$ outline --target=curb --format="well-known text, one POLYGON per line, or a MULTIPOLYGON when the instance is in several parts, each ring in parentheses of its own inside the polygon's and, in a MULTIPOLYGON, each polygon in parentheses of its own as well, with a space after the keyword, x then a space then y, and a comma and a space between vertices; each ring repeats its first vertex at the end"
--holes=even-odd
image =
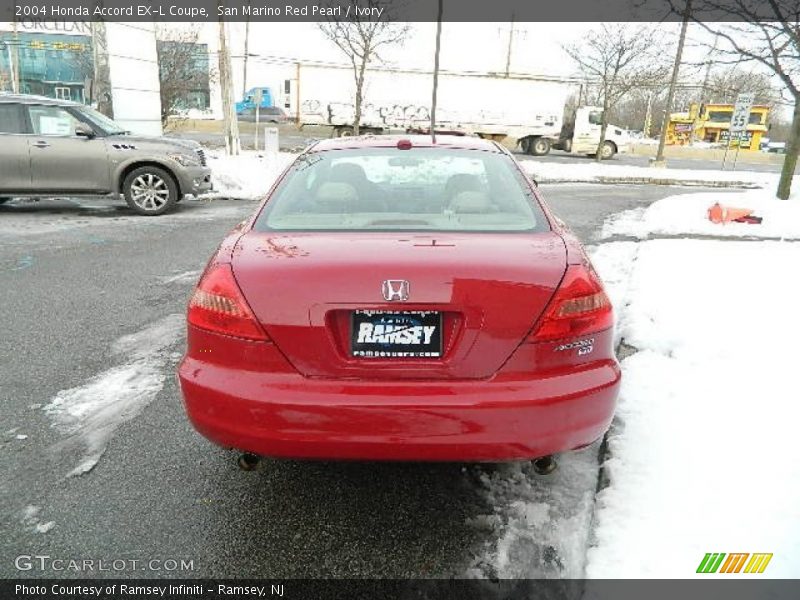
POLYGON ((537 177, 535 173, 528 173, 538 184, 568 183, 608 184, 651 185, 722 188, 741 189, 761 189, 763 185, 750 181, 718 181, 690 180, 650 177, 628 177, 598 176, 590 179, 537 177))

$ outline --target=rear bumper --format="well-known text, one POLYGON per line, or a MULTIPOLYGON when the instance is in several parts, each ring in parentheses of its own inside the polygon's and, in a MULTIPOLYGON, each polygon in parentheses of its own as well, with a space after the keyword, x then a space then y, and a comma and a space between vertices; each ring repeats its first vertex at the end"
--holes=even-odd
POLYGON ((212 364, 187 356, 178 369, 187 415, 200 433, 219 445, 265 456, 299 458, 431 461, 504 461, 528 459, 586 446, 602 436, 612 420, 620 382, 620 368, 614 359, 592 362, 572 370, 533 379, 499 375, 490 380, 436 381, 366 381, 313 379, 289 372, 264 373, 212 364))

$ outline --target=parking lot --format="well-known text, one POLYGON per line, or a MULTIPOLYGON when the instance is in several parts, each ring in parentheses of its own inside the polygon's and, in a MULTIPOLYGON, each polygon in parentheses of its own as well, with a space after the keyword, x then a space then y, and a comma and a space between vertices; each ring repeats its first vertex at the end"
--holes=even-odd
MULTIPOLYGON (((488 558, 503 538, 526 570, 518 576, 580 576, 597 479, 598 444, 563 458, 556 474, 543 478, 518 465, 496 468, 450 464, 441 465, 265 461, 260 471, 247 473, 236 468, 235 454, 213 446, 193 431, 184 415, 174 373, 183 349, 183 314, 190 290, 223 234, 254 210, 253 201, 185 199, 174 212, 158 218, 135 217, 121 202, 52 199, 0 205, 0 286, 4 291, 2 346, 0 350, 0 395, 5 417, 0 445, 0 500, 4 541, 0 554, 0 576, 46 576, 53 573, 15 571, 14 560, 20 555, 125 559, 124 575, 146 568, 148 577, 184 576, 223 577, 235 570, 238 577, 415 577, 497 573, 488 558), (528 524, 527 537, 508 540, 518 501, 548 504, 549 514, 528 524), (115 414, 92 412, 108 398, 119 399, 115 414), (188 561, 192 568, 167 570, 162 561, 188 561), (133 561, 161 559, 149 567, 133 561), (75 410, 54 411, 54 402, 75 410)), ((629 186, 563 185, 544 187, 552 208, 589 244, 606 216, 683 191, 677 188, 629 186)))

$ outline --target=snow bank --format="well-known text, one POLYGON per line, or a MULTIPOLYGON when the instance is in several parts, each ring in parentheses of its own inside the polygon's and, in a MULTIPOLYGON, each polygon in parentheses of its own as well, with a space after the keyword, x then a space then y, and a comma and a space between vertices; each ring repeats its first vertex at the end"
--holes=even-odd
POLYGON ((630 300, 630 275, 638 255, 639 243, 626 241, 624 242, 616 242, 587 247, 593 265, 600 276, 613 307, 616 324, 615 335, 615 345, 619 343, 623 324, 622 319, 625 314, 624 308, 630 300))
POLYGON ((268 191, 276 179, 291 162, 298 156, 292 153, 243 152, 240 156, 229 156, 225 154, 208 151, 208 164, 212 171, 214 190, 208 197, 216 197, 253 200, 262 198, 268 191))
MULTIPOLYGON (((733 237, 759 237, 800 239, 800 192, 795 192, 790 200, 784 201, 776 199, 772 188, 765 190, 756 190, 733 193, 699 193, 670 196, 655 202, 645 209, 637 208, 611 217, 605 222, 601 232, 601 238, 616 236, 630 236, 643 239, 651 235, 679 235, 688 234, 733 237), (745 224, 739 223, 715 224, 707 219, 707 209, 717 202, 726 206, 754 209, 754 215, 763 217, 762 224, 745 224)), ((795 185, 800 189, 800 181, 795 185)))
MULTIPOLYGON (((640 577, 675 578, 692 577, 706 552, 774 552, 765 577, 799 577, 800 573, 800 454, 795 437, 800 409, 797 399, 796 340, 800 334, 800 322, 779 305, 798 298, 800 283, 779 267, 800 264, 800 243, 691 240, 655 240, 640 244, 627 290, 627 301, 618 306, 623 339, 640 351, 623 361, 623 384, 617 418, 609 436, 610 458, 605 464, 611 484, 598 495, 593 546, 588 553, 587 576, 595 578, 640 577)), ((630 256, 630 249, 616 244, 603 252, 620 256, 594 259, 603 276, 602 265, 624 265, 630 256)))
POLYGON ((715 148, 724 148, 726 145, 718 142, 709 142, 701 140, 697 140, 689 144, 689 147, 698 148, 708 149, 715 148))
POLYGON ((544 162, 533 159, 521 158, 520 163, 525 170, 540 183, 584 182, 613 184, 622 183, 720 187, 751 188, 776 188, 778 175, 774 173, 747 171, 730 171, 660 168, 623 165, 612 165, 605 162, 599 163, 593 160, 587 160, 583 163, 544 162))

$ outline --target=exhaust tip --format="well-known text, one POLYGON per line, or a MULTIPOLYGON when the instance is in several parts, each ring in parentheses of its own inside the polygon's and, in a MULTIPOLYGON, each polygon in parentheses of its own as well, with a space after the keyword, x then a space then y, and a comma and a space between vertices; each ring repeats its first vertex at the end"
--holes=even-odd
POLYGON ((237 463, 240 469, 244 471, 253 471, 257 468, 260 463, 261 459, 260 457, 254 454, 250 453, 242 453, 237 460, 237 463))
POLYGON ((535 472, 540 475, 549 475, 558 467, 555 458, 551 455, 546 456, 535 459, 532 464, 535 472))

